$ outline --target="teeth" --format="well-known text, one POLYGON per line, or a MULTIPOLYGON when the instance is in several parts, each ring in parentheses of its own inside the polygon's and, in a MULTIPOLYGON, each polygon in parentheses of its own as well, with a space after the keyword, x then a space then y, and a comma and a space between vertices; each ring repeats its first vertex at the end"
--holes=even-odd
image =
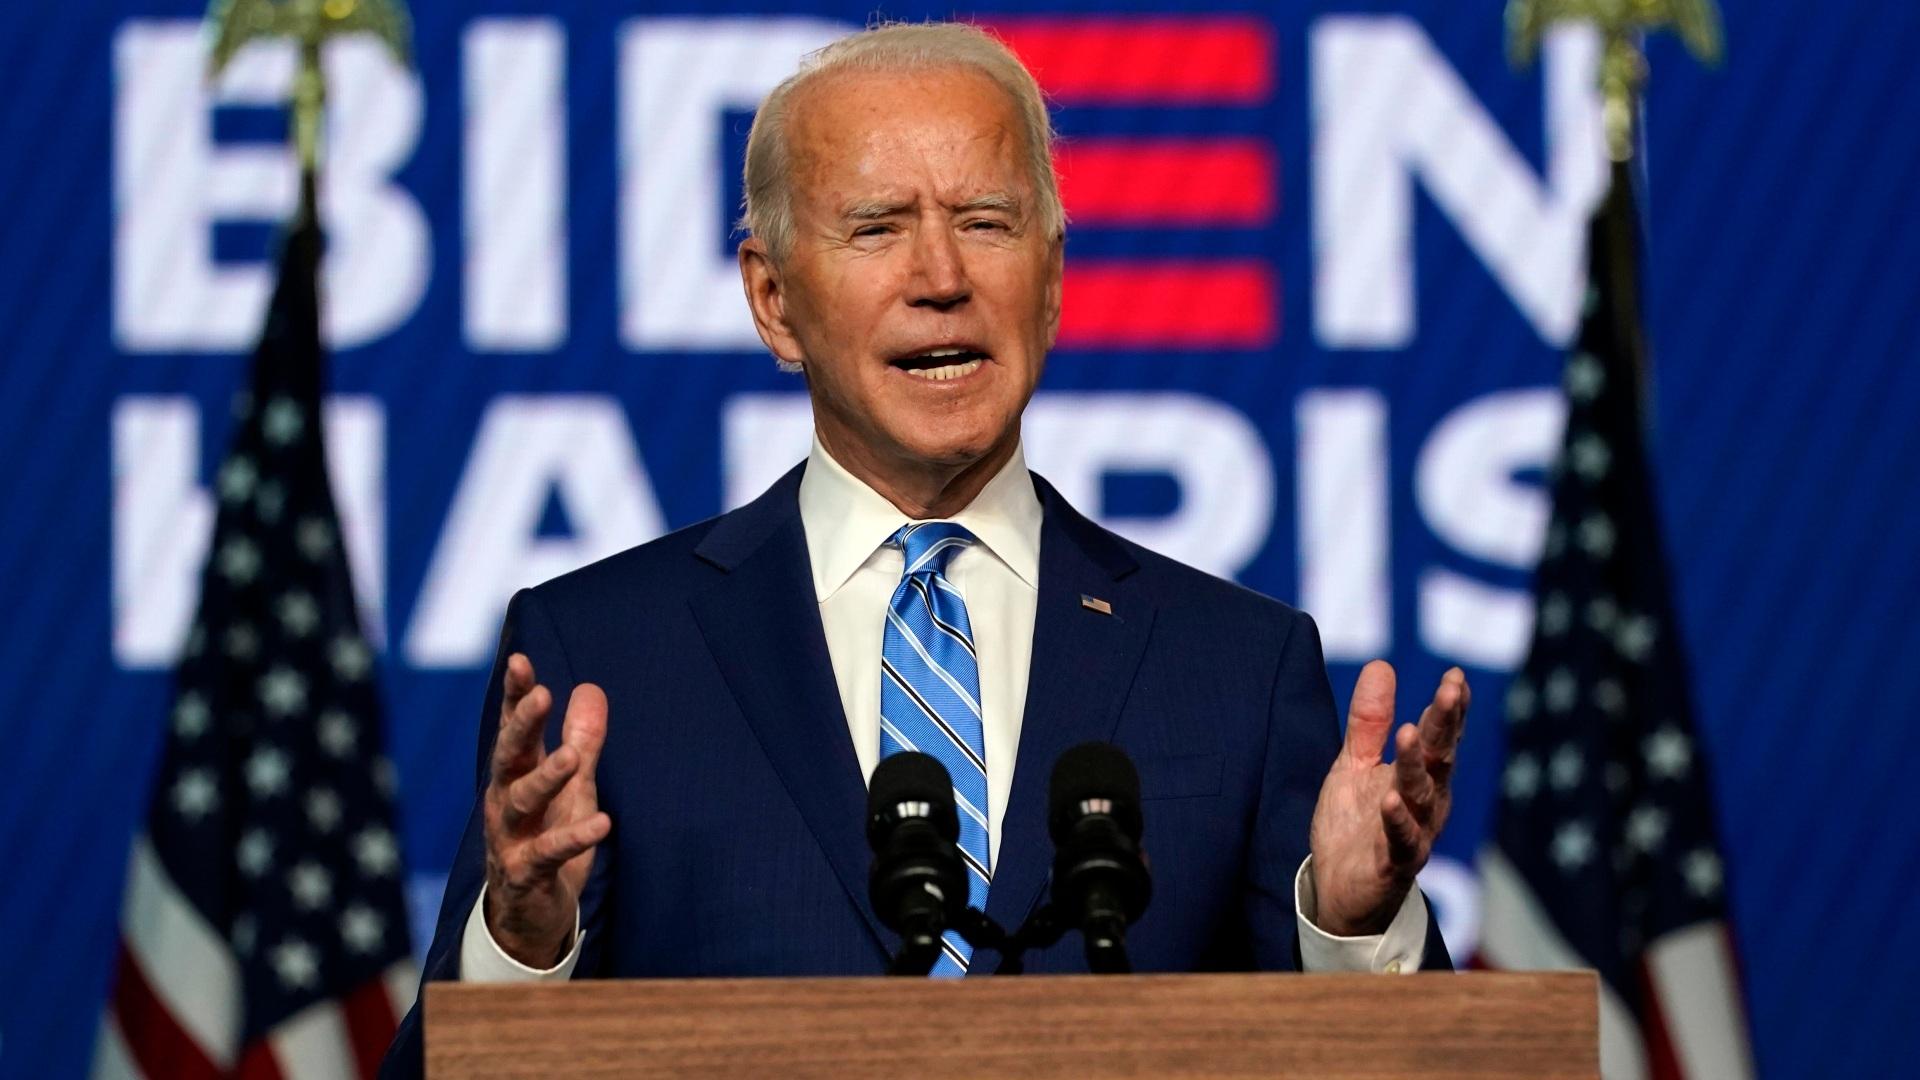
MULTIPOLYGON (((932 381, 943 381, 958 378, 972 373, 985 362, 981 359, 974 359, 962 363, 922 369, 907 369, 909 374, 932 381)), ((951 352, 941 352, 926 354, 930 356, 958 355, 959 349, 951 352)))

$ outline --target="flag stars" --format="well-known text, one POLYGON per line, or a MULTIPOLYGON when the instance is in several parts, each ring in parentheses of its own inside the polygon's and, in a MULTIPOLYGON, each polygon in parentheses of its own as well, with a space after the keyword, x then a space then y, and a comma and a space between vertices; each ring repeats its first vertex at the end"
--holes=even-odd
POLYGON ((266 799, 283 793, 287 788, 290 771, 290 765, 287 755, 279 749, 269 746, 263 746, 256 750, 247 760, 244 766, 246 783, 256 797, 266 799))
POLYGON ((331 553, 335 542, 334 529, 325 521, 318 518, 305 518, 298 523, 295 530, 296 547, 310 560, 319 561, 331 553))
POLYGON ((1572 619, 1572 604, 1564 592, 1556 591, 1549 594, 1541 605, 1539 615, 1539 628, 1541 633, 1550 637, 1557 637, 1566 633, 1570 627, 1572 619))
POLYGON ((237 456, 228 460, 222 467, 216 480, 216 486, 222 501, 230 505, 243 504, 253 493, 257 483, 259 474, 251 459, 244 456, 237 456))
POLYGON ((301 989, 317 989, 319 980, 319 956, 314 948, 298 938, 289 938, 271 950, 270 962, 283 987, 289 991, 301 989))
POLYGON ((1588 432, 1576 438, 1568 449, 1572 470, 1588 483, 1595 483, 1605 478, 1611 464, 1612 451, 1599 435, 1588 432))
POLYGON ((1578 747, 1568 744, 1560 747, 1553 755, 1549 764, 1549 772, 1552 785, 1556 790, 1563 791, 1571 790, 1577 786, 1585 774, 1585 761, 1584 756, 1578 747))
POLYGON ((1634 615, 1622 619, 1615 630, 1614 643, 1617 650, 1624 658, 1636 663, 1643 663, 1650 658, 1657 636, 1654 620, 1646 615, 1634 615))
POLYGON ((1587 625, 1596 632, 1602 634, 1609 634, 1615 626, 1619 616, 1618 606, 1611 598, 1602 596, 1591 600, 1587 606, 1586 617, 1587 625))
POLYGON ((1546 703, 1549 710, 1557 714, 1564 714, 1570 712, 1577 701, 1579 693, 1578 683, 1572 672, 1563 666, 1555 669, 1548 679, 1545 690, 1546 703))
POLYGON ((1685 777, 1690 769, 1692 752, 1689 738, 1675 727, 1667 726, 1647 738, 1642 745, 1649 773, 1656 779, 1677 780, 1685 777))
POLYGON ((243 913, 235 918, 230 936, 231 941, 236 952, 244 957, 251 955, 257 943, 257 924, 251 913, 243 913))
POLYGON ((244 537, 234 537, 223 545, 216 557, 216 571, 235 587, 249 584, 258 576, 262 561, 258 546, 244 537))
POLYGON ((1581 352, 1569 362, 1565 375, 1565 385, 1569 396, 1576 404, 1587 404, 1594 400, 1605 386, 1605 374, 1603 366, 1591 353, 1581 352))
POLYGON ((276 606, 276 616, 287 633, 296 638, 303 638, 313 633, 320 623, 321 613, 318 604, 310 594, 301 590, 293 590, 283 595, 276 606))
POLYGON ((305 809, 308 820, 315 830, 322 833, 329 833, 339 826, 342 816, 342 801, 336 793, 326 788, 316 788, 308 794, 305 803, 305 809))
POLYGON ((384 921, 376 912, 364 905, 356 903, 348 907, 340 919, 341 938, 349 950, 359 954, 368 955, 378 952, 384 941, 384 921))
POLYGON ((1593 704, 1609 716, 1619 716, 1625 713, 1627 702, 1626 692, 1618 680, 1611 678, 1605 678, 1596 683, 1593 692, 1593 704))
POLYGON ((248 623, 237 623, 227 629, 224 641, 225 651, 230 658, 239 661, 250 661, 257 656, 259 648, 259 636, 255 629, 248 623))
POLYGON ((357 740, 356 725, 350 716, 338 709, 329 709, 321 714, 318 724, 318 738, 322 748, 332 756, 343 758, 354 750, 357 740))
POLYGON ((272 866, 274 847, 270 836, 264 829, 256 827, 247 831, 241 838, 236 851, 236 861, 243 873, 252 878, 262 877, 272 866))
POLYGON ((190 823, 196 823, 218 807, 219 799, 218 785, 210 769, 197 768, 184 771, 172 788, 170 796, 176 812, 190 823))
POLYGON ((1508 798, 1517 801, 1529 800, 1538 790, 1541 778, 1539 765, 1529 754, 1515 754, 1508 763, 1503 776, 1503 789, 1508 798))
POLYGON ((353 856, 364 874, 377 878, 390 876, 397 870, 399 863, 399 852, 392 835, 385 827, 375 826, 358 833, 353 840, 353 856))
POLYGON ((1625 827, 1627 845, 1634 851, 1651 854, 1662 846, 1669 828, 1669 814, 1657 806, 1642 806, 1634 810, 1628 817, 1625 827))
POLYGON ((289 398, 282 396, 270 400, 262 416, 262 429, 267 442, 276 447, 285 447, 300 437, 305 427, 305 422, 298 404, 289 398))
POLYGON ((307 703, 307 682, 299 673, 284 665, 277 665, 258 681, 257 690, 261 703, 268 713, 276 718, 285 718, 304 711, 307 703))
POLYGON ((285 510, 286 496, 284 487, 278 481, 269 481, 260 486, 254 497, 254 508, 258 517, 267 524, 276 524, 285 510))
POLYGON ((1560 826, 1556 831, 1550 845, 1550 857, 1565 872, 1570 874, 1578 871, 1593 859, 1596 845, 1592 829, 1582 821, 1569 821, 1560 826))
POLYGON ((1614 548, 1616 537, 1614 525, 1605 514, 1596 511, 1583 518, 1578 527, 1578 543, 1582 550, 1597 561, 1610 558, 1614 548))
POLYGON ((1524 675, 1514 679, 1509 688, 1507 696, 1507 712, 1510 719, 1515 722, 1525 722, 1533 717, 1537 704, 1537 695, 1530 681, 1524 675))
POLYGON ((204 733, 211 724, 211 711, 203 696, 191 691, 181 695, 175 705, 172 718, 174 731, 180 738, 193 739, 204 733))
POLYGON ((329 659, 335 673, 341 680, 350 683, 358 682, 366 676, 371 667, 372 659, 370 649, 357 637, 347 633, 335 638, 330 648, 329 659))
POLYGON ((314 911, 325 907, 332 896, 332 877, 320 864, 310 861, 302 861, 289 872, 287 879, 288 888, 298 906, 305 910, 314 911))
POLYGON ((1689 889, 1697 898, 1712 899, 1720 893, 1723 885, 1724 874, 1721 860, 1713 850, 1703 848, 1692 851, 1682 861, 1681 872, 1689 889))

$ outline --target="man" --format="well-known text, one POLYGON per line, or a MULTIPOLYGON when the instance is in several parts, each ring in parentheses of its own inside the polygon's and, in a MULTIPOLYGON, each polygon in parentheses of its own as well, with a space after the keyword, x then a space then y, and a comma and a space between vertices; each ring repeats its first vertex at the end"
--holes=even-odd
MULTIPOLYGON (((1059 325, 1064 234, 1044 104, 1030 75, 992 38, 961 25, 871 29, 826 49, 764 102, 749 138, 742 278, 760 336, 779 361, 804 373, 817 424, 811 457, 754 503, 515 596, 482 720, 479 796, 449 882, 426 978, 879 974, 894 943, 866 902, 863 781, 885 753, 920 747, 951 764, 976 897, 1002 926, 1014 927, 1042 900, 1048 859, 1044 793, 1053 760, 1076 742, 1114 740, 1140 767, 1156 897, 1128 940, 1139 970, 1227 968, 1406 970, 1449 963, 1414 880, 1448 814, 1450 772, 1469 697, 1462 673, 1449 671, 1419 723, 1396 732, 1396 763, 1380 762, 1392 721, 1393 673, 1378 661, 1360 675, 1342 747, 1315 627, 1304 614, 1141 549, 1088 522, 1023 465, 1019 424, 1059 325)), ((990 972, 997 962, 951 940, 935 973, 990 972)), ((1084 971, 1077 939, 1029 958, 1030 971, 1084 971)), ((389 1067, 418 1067, 418 1007, 404 1025, 389 1067)))

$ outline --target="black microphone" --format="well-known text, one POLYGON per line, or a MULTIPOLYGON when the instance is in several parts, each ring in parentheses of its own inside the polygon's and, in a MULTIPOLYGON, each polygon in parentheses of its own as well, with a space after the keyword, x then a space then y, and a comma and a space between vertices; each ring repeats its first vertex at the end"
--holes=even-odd
POLYGON ((1096 973, 1122 973, 1132 970, 1125 948, 1125 929, 1142 915, 1151 896, 1151 882, 1140 845, 1142 822, 1138 773, 1124 752, 1109 743, 1084 743, 1069 750, 1055 763, 1050 786, 1049 831, 1056 847, 1051 901, 1065 919, 1082 930, 1089 969, 1096 973))
POLYGON ((957 843, 958 820, 950 774, 938 760, 924 753, 906 752, 885 757, 874 771, 869 785, 867 837, 875 855, 869 882, 870 900, 881 922, 902 936, 902 945, 889 970, 889 974, 925 976, 941 953, 941 936, 963 918, 969 897, 967 874, 957 843))

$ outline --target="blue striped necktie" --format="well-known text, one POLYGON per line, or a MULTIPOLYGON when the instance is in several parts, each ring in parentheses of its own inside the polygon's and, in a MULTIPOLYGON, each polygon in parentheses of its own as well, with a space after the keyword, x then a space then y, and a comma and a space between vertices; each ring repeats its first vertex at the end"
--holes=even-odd
MULTIPOLYGON (((887 542, 904 550, 905 570, 889 606, 883 642, 881 701, 881 756, 908 751, 928 752, 945 766, 953 781, 960 826, 960 847, 969 871, 969 903, 985 909, 991 873, 987 810, 987 779, 977 656, 965 601, 943 573, 951 557, 976 540, 961 524, 936 521, 905 525, 887 542)), ((942 940, 942 954, 932 970, 933 976, 956 977, 966 974, 972 947, 952 930, 942 940)))

